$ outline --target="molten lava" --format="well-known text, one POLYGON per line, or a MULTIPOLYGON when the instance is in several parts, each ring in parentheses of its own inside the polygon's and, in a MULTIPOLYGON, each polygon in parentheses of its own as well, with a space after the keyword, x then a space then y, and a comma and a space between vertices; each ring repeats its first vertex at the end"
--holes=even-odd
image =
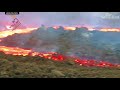
MULTIPOLYGON (((39 52, 35 52, 30 49, 25 49, 17 47, 12 47, 0 46, 0 51, 4 52, 6 54, 16 55, 29 56, 37 56, 53 60, 58 61, 63 61, 68 59, 66 58, 70 58, 67 56, 61 55, 57 53, 53 52, 43 53, 39 52)), ((119 67, 120 65, 112 64, 108 62, 100 61, 99 62, 95 60, 83 60, 80 58, 76 58, 72 57, 74 58, 70 57, 74 60, 74 62, 82 66, 87 66, 91 67, 89 66, 102 67, 119 67)), ((10 35, 12 35, 16 33, 30 33, 32 31, 38 29, 36 28, 28 28, 26 29, 17 29, 12 31, 12 30, 5 31, 1 31, 0 34, 0 38, 5 38, 6 37, 10 35)), ((102 29, 99 31, 118 31, 116 32, 120 31, 120 29, 102 29)), ((64 30, 74 30, 77 28, 75 27, 64 27, 64 30)), ((88 28, 88 30, 95 30, 92 28, 88 28)), ((57 29, 60 27, 54 27, 53 28, 57 29)), ((1 42, 1 39, 0 40, 1 42)))
MULTIPOLYGON (((67 60, 67 57, 69 56, 64 56, 54 52, 43 53, 39 52, 33 52, 32 50, 28 50, 21 48, 16 47, 12 47, 0 46, 0 51, 5 52, 3 53, 8 54, 20 56, 20 55, 23 56, 37 56, 42 57, 48 59, 50 59, 56 61, 63 61, 67 60)), ((76 60, 73 61, 81 66, 85 66, 90 67, 92 66, 97 67, 119 67, 120 65, 112 64, 108 62, 103 61, 99 61, 99 62, 95 60, 82 60, 79 58, 80 59, 76 58, 72 58, 76 60)))
POLYGON ((100 29, 100 31, 107 32, 109 31, 114 32, 120 32, 120 28, 103 28, 105 29, 100 29))
POLYGON ((62 61, 64 58, 64 56, 60 55, 56 54, 58 53, 53 52, 43 53, 37 52, 33 52, 33 51, 29 49, 29 50, 21 48, 16 47, 12 47, 0 46, 0 51, 4 52, 6 54, 16 55, 19 56, 19 55, 24 56, 38 56, 43 57, 48 59, 52 59, 56 61, 62 61))
MULTIPOLYGON (((101 28, 103 29, 98 29, 99 31, 108 32, 120 32, 120 28, 101 28)), ((80 26, 78 27, 72 27, 64 26, 64 28, 63 26, 64 30, 76 30, 76 28, 80 28, 80 26)), ((89 31, 91 31, 96 30, 96 29, 89 26, 87 27, 89 31)), ((54 26, 53 28, 57 30, 59 27, 60 26, 54 26)))
POLYGON ((32 31, 38 29, 36 28, 28 28, 26 29, 22 29, 10 30, 4 31, 0 31, 0 38, 4 38, 10 35, 12 35, 16 33, 20 33, 18 34, 25 33, 30 33, 32 31))
POLYGON ((65 30, 75 30, 77 28, 75 27, 64 27, 65 30))
POLYGON ((0 51, 4 52, 6 54, 19 55, 23 55, 24 56, 28 55, 31 51, 32 50, 25 50, 21 48, 16 47, 12 47, 0 46, 0 51))

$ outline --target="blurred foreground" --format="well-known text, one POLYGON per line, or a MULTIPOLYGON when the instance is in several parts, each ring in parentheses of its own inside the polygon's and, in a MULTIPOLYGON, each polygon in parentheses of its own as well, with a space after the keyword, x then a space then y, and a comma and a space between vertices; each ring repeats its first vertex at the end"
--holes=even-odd
POLYGON ((1 52, 0 55, 0 77, 3 78, 120 78, 120 68, 107 68, 89 67, 85 67, 77 65, 70 59, 69 59, 64 62, 59 62, 50 60, 35 56, 34 57, 28 56, 21 56, 5 55, 5 54, 1 52))

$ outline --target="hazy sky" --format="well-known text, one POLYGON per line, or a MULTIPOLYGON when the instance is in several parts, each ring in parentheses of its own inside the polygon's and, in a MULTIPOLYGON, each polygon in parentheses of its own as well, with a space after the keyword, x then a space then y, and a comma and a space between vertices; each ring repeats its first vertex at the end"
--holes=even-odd
MULTIPOLYGON (((55 25, 70 26, 83 25, 88 25, 96 27, 101 26, 108 26, 112 24, 112 22, 110 21, 108 22, 105 16, 105 13, 107 12, 20 12, 20 14, 16 16, 24 26, 31 27, 38 27, 42 25, 40 24, 43 24, 47 26, 55 26, 55 25)), ((5 15, 5 13, 4 12, 0 12, 0 28, 3 28, 4 26, 9 24, 12 23, 13 18, 12 17, 11 15, 5 15)), ((114 18, 112 15, 112 19, 113 19, 115 23, 115 19, 116 20, 120 22, 120 18, 118 16, 114 16, 114 18)))

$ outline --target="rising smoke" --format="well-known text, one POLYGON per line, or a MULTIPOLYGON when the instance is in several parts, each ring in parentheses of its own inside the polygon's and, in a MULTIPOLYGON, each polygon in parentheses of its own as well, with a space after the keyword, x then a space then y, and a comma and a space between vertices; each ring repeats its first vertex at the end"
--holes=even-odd
MULTIPOLYGON (((51 27, 50 27, 46 29, 44 25, 36 30, 31 32, 32 33, 22 34, 15 34, 2 39, 0 45, 24 48, 32 49, 33 51, 42 52, 55 52, 66 55, 72 56, 76 56, 86 58, 88 59, 92 57, 93 58, 97 60, 105 60, 116 63, 117 62, 118 64, 119 60, 119 57, 116 56, 114 52, 114 54, 110 54, 111 51, 112 53, 112 48, 115 46, 112 46, 111 42, 108 42, 112 40, 108 37, 104 37, 100 38, 99 36, 104 36, 104 35, 108 36, 112 36, 110 35, 113 34, 118 37, 119 35, 120 37, 119 33, 115 33, 117 34, 111 32, 107 34, 105 33, 107 32, 98 32, 100 31, 94 32, 88 31, 88 29, 86 28, 76 28, 76 30, 72 31, 68 30, 64 30, 64 28, 63 27, 59 27, 57 30, 51 27), (102 41, 105 40, 104 42, 102 41), (110 57, 113 56, 115 57, 110 57)), ((118 38, 117 43, 119 43, 120 43, 119 40, 118 38)), ((114 41, 113 43, 115 43, 114 41)), ((119 44, 115 44, 117 45, 119 44)))
MULTIPOLYGON (((120 21, 120 13, 118 12, 20 12, 20 14, 16 16, 24 26, 29 27, 38 27, 42 24, 46 25, 47 26, 57 26, 55 25, 62 26, 78 26, 80 25, 96 27, 120 27, 119 23, 120 21)), ((0 27, 2 28, 6 25, 11 23, 12 19, 10 15, 5 15, 4 12, 0 12, 0 27)))
MULTIPOLYGON (((112 62, 118 62, 119 58, 118 57, 114 58, 110 57, 106 59, 105 56, 106 52, 105 54, 103 53, 105 49, 103 48, 99 48, 103 46, 103 47, 106 45, 101 45, 105 42, 108 44, 105 40, 102 44, 98 43, 99 45, 100 47, 94 46, 98 44, 96 43, 94 44, 93 40, 92 36, 93 37, 97 40, 98 36, 94 37, 94 36, 96 32, 91 33, 87 28, 76 28, 76 30, 74 31, 70 31, 64 30, 63 26, 78 26, 81 25, 85 26, 102 27, 119 27, 118 21, 119 22, 120 20, 118 19, 116 20, 104 17, 104 18, 101 18, 102 14, 104 16, 105 12, 35 12, 37 13, 27 12, 25 13, 21 12, 19 16, 16 17, 21 21, 21 23, 24 25, 28 27, 38 27, 42 24, 46 25, 39 28, 39 29, 28 34, 15 34, 11 36, 4 38, 0 44, 0 45, 11 46, 17 47, 28 48, 32 49, 33 51, 44 52, 56 52, 67 55, 71 55, 87 57, 94 57, 94 58, 99 60, 104 59, 108 60, 112 62), (62 26, 56 30, 50 26, 57 26, 62 26), (47 26, 47 30, 46 28, 45 26, 47 26)), ((9 16, 1 15, 0 17, 1 19, 0 24, 1 22, 0 27, 2 27, 12 21, 12 20, 9 16)), ((111 13, 114 15, 119 15, 119 13, 111 13)), ((107 48, 108 46, 108 45, 106 46, 107 48)), ((99 35, 101 36, 102 34, 99 35)))

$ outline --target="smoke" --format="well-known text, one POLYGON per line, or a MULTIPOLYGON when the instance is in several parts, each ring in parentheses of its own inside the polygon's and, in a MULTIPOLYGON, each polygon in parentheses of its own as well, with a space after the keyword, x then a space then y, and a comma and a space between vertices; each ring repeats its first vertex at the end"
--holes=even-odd
MULTIPOLYGON (((22 24, 23 25, 27 27, 38 27, 42 24, 46 25, 47 26, 57 26, 55 25, 64 26, 77 26, 82 25, 96 27, 118 27, 120 26, 119 24, 120 20, 119 18, 115 19, 117 18, 115 17, 119 17, 120 13, 118 12, 111 12, 111 17, 107 16, 106 15, 107 12, 20 12, 20 14, 15 16, 17 17, 15 18, 18 18, 22 24)), ((6 24, 11 23, 12 19, 14 19, 10 16, 12 15, 5 15, 4 12, 0 12, 0 26, 1 28, 5 26, 6 24)))
MULTIPOLYGON (((93 34, 88 31, 84 28, 79 28, 78 30, 72 31, 67 31, 62 27, 61 27, 57 30, 48 26, 75 26, 80 25, 98 27, 119 27, 119 20, 117 20, 117 21, 113 19, 112 20, 105 18, 100 17, 103 16, 104 16, 105 12, 20 12, 20 16, 19 14, 17 17, 24 26, 29 27, 38 27, 42 24, 48 27, 46 30, 44 26, 43 26, 39 28, 39 29, 28 34, 15 34, 6 38, 4 38, 0 44, 2 45, 9 46, 15 46, 25 48, 29 48, 33 50, 33 51, 44 52, 57 52, 66 55, 74 56, 95 57, 100 59, 104 59, 104 57, 102 58, 100 57, 103 56, 102 52, 102 49, 100 53, 97 52, 98 49, 96 47, 92 46, 92 42, 91 37, 93 37, 93 34), (113 22, 114 20, 114 24, 113 22)), ((3 28, 5 24, 6 25, 10 23, 11 23, 12 19, 11 17, 2 13, 0 13, 0 27, 3 28)), ((109 58, 109 60, 112 60, 112 58, 109 58)))
POLYGON ((32 32, 33 33, 25 34, 15 34, 11 36, 9 36, 5 38, 3 38, 0 44, 1 45, 7 46, 11 46, 25 48, 29 48, 33 50, 33 51, 42 52, 57 52, 62 54, 74 56, 73 55, 79 56, 79 55, 81 56, 87 53, 88 52, 83 49, 87 49, 88 45, 89 46, 91 34, 88 30, 87 32, 87 28, 78 28, 80 29, 73 31, 68 31, 63 29, 65 28, 61 27, 59 27, 56 31, 55 29, 51 27, 47 28, 47 30, 43 28, 45 26, 41 27, 37 30, 32 32))
POLYGON ((92 32, 87 30, 89 29, 85 28, 76 28, 76 30, 72 31, 66 30, 65 31, 63 27, 59 27, 57 30, 51 27, 49 27, 46 29, 44 25, 36 30, 32 31, 31 33, 21 34, 15 34, 2 39, 0 45, 5 46, 10 46, 15 47, 26 48, 31 49, 36 52, 55 52, 69 56, 75 56, 87 59, 93 58, 97 60, 104 60, 109 61, 113 63, 119 63, 119 51, 115 51, 119 49, 119 43, 120 43, 119 39, 120 33, 116 32, 117 33, 113 32, 105 32, 95 31, 97 32, 92 31, 92 32), (119 38, 115 40, 115 38, 119 38), (114 42, 113 40, 114 37, 114 42), (112 52, 113 54, 110 53, 112 52), (112 43, 111 41, 112 39, 112 43), (116 53, 118 54, 115 54, 116 53))

